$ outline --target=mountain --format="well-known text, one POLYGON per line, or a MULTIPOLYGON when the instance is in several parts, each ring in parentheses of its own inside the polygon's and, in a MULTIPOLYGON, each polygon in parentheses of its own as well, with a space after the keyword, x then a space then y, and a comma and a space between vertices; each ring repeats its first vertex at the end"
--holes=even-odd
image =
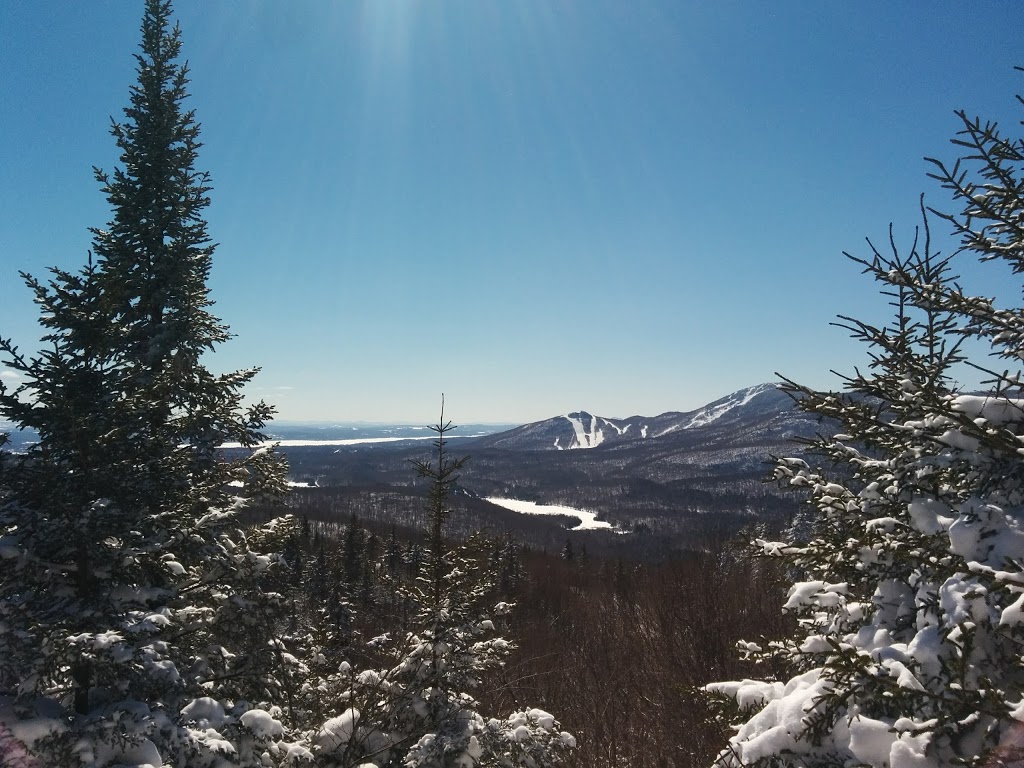
MULTIPOLYGON (((451 523, 464 532, 485 528, 500 532, 513 529, 540 548, 562 547, 567 537, 578 539, 593 552, 680 546, 697 547, 701 541, 732 536, 743 526, 755 523, 777 528, 787 524, 797 510, 800 496, 765 480, 772 472, 771 456, 798 456, 802 449, 792 438, 809 436, 826 426, 798 410, 790 397, 773 384, 759 384, 733 393, 695 410, 616 419, 579 411, 490 434, 450 441, 448 450, 470 459, 461 472, 451 523), (583 509, 615 527, 611 531, 573 531, 579 520, 520 515, 486 501, 495 498, 583 509)), ((292 480, 311 486, 297 489, 290 503, 312 519, 346 520, 351 514, 386 525, 411 521, 422 507, 422 487, 409 462, 431 459, 430 441, 404 440, 400 442, 328 445, 322 440, 282 447, 289 460, 292 480)))
POLYGON ((785 439, 793 434, 806 434, 808 418, 796 411, 791 398, 770 382, 742 389, 693 411, 664 413, 653 417, 635 416, 623 419, 603 417, 580 411, 550 418, 484 437, 472 442, 473 448, 527 451, 592 449, 641 443, 662 446, 679 442, 686 443, 698 435, 706 438, 714 434, 728 435, 738 431, 760 433, 761 437, 785 439))

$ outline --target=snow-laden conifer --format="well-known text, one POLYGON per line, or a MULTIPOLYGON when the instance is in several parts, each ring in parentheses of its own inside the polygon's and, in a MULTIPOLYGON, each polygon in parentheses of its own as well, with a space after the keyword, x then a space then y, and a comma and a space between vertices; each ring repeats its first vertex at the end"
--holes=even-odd
POLYGON ((242 408, 242 389, 255 370, 215 375, 199 359, 229 337, 226 327, 209 312, 207 281, 213 248, 206 233, 207 176, 195 168, 199 126, 185 109, 187 67, 177 62, 181 41, 167 2, 147 0, 135 84, 124 122, 112 126, 122 163, 112 176, 97 172, 114 214, 108 227, 94 230, 94 253, 80 272, 53 271, 48 283, 25 276, 39 306, 47 347, 35 356, 24 356, 8 341, 0 342, 6 364, 21 375, 22 384, 11 392, 0 383, 0 416, 39 433, 39 441, 21 455, 0 458, 0 717, 5 733, 41 765, 133 763, 208 765, 228 756, 238 765, 259 763, 263 743, 277 733, 258 712, 280 702, 289 662, 274 647, 272 626, 277 596, 261 587, 274 559, 249 546, 253 537, 272 541, 274 530, 244 531, 236 521, 243 493, 283 488, 283 464, 271 451, 253 450, 229 461, 216 447, 231 440, 253 449, 272 410, 264 404, 242 408))
POLYGON ((553 715, 530 707, 503 718, 485 718, 474 695, 514 648, 498 631, 499 624, 513 606, 495 599, 499 571, 489 563, 486 548, 475 540, 452 550, 442 531, 450 511, 449 500, 464 459, 451 457, 444 447, 451 424, 442 418, 432 429, 437 433, 435 460, 416 463, 419 474, 430 480, 427 505, 430 518, 430 553, 423 573, 411 585, 396 581, 393 588, 412 613, 407 633, 399 637, 380 636, 368 644, 377 651, 378 665, 362 669, 345 662, 327 680, 306 682, 302 692, 315 696, 317 687, 335 691, 335 700, 348 707, 313 730, 306 746, 321 764, 332 766, 404 766, 408 768, 469 768, 480 765, 539 768, 555 767, 575 744, 574 736, 560 730, 553 715))
MULTIPOLYGON (((827 417, 840 427, 812 442, 807 456, 779 460, 775 477, 806 492, 815 511, 809 535, 801 540, 756 541, 761 554, 787 562, 797 577, 783 609, 799 619, 796 636, 781 643, 743 643, 744 653, 785 659, 794 675, 789 680, 716 683, 708 689, 734 698, 743 712, 735 735, 716 761, 719 766, 885 766, 892 768, 962 765, 1019 765, 1024 758, 1024 406, 1020 370, 1024 317, 1021 308, 998 308, 991 299, 966 295, 951 274, 951 261, 932 252, 926 215, 924 227, 906 256, 896 247, 856 259, 892 299, 896 319, 884 327, 844 317, 842 325, 870 346, 869 366, 844 379, 844 392, 818 392, 787 382, 802 409, 827 417), (988 389, 982 394, 962 391, 953 380, 962 364, 984 373, 988 389), (966 353, 968 340, 989 341, 996 364, 966 353)), ((962 236, 962 255, 1009 262, 1015 273, 1024 273, 1024 140, 1003 138, 997 126, 959 114, 964 128, 954 141, 965 153, 951 168, 934 160, 935 174, 961 207, 956 215, 938 214, 962 236)))
MULTIPOLYGON (((242 407, 242 389, 256 370, 214 375, 201 358, 229 337, 226 327, 210 313, 207 282, 213 250, 203 217, 210 180, 196 168, 199 126, 185 106, 188 67, 178 63, 180 36, 164 0, 146 0, 138 74, 124 122, 112 126, 122 163, 112 174, 96 171, 114 214, 109 226, 93 230, 94 253, 79 273, 54 270, 48 283, 25 276, 39 306, 48 347, 35 356, 22 356, 10 341, 0 341, 0 350, 23 383, 11 392, 0 383, 0 417, 39 433, 39 441, 21 455, 0 452, 0 747, 5 765, 262 766, 302 764, 384 766, 552 766, 573 743, 548 713, 530 708, 504 719, 483 719, 471 694, 512 649, 492 621, 508 606, 494 604, 494 576, 483 557, 453 554, 441 534, 457 466, 444 452, 444 421, 438 427, 438 464, 418 467, 430 479, 431 547, 426 573, 418 583, 393 585, 410 615, 407 633, 363 642, 348 624, 354 610, 345 593, 312 617, 332 620, 319 627, 286 612, 284 603, 303 587, 298 525, 279 520, 261 527, 242 527, 237 515, 250 496, 284 490, 283 462, 259 444, 269 406, 242 407), (275 552, 290 540, 293 561, 288 568, 275 552), (226 442, 241 443, 242 450, 230 457, 217 447, 226 442)), ((352 523, 345 577, 368 603, 370 556, 377 545, 352 523)), ((329 578, 318 557, 310 566, 311 579, 329 578)))

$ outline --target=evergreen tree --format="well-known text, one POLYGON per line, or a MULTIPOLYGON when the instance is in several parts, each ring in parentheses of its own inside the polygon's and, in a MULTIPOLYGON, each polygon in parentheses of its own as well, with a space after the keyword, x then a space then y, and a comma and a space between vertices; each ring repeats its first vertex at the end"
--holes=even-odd
POLYGON ((449 501, 458 469, 466 460, 447 456, 445 436, 452 426, 441 420, 435 426, 436 463, 416 462, 417 473, 431 480, 427 501, 431 532, 428 568, 410 584, 395 584, 395 589, 415 610, 410 630, 403 638, 378 637, 369 644, 381 650, 381 668, 357 670, 346 663, 328 684, 341 685, 337 698, 350 706, 344 713, 323 723, 310 738, 311 751, 323 764, 334 766, 405 766, 409 768, 434 768, 482 765, 519 766, 541 768, 558 764, 575 742, 571 734, 560 732, 554 717, 538 709, 518 712, 505 719, 483 719, 471 691, 480 686, 488 672, 501 665, 513 646, 497 634, 494 621, 512 607, 494 600, 498 578, 497 569, 487 567, 486 551, 477 541, 452 551, 442 532, 450 512, 449 501))
POLYGON ((374 596, 374 589, 376 581, 376 572, 379 553, 379 542, 375 534, 371 532, 366 538, 366 542, 362 564, 361 580, 359 590, 360 602, 364 609, 369 609, 375 601, 374 596))
POLYGON ((345 530, 343 547, 342 576, 350 594, 354 592, 360 580, 364 557, 364 541, 365 533, 359 524, 358 516, 353 513, 345 530))
POLYGON ((431 428, 437 435, 434 445, 437 452, 436 464, 426 461, 414 461, 418 476, 431 480, 426 505, 430 527, 430 548, 429 571, 432 582, 434 603, 440 602, 445 568, 444 558, 446 551, 446 543, 444 533, 444 526, 450 514, 449 500, 459 478, 458 473, 467 461, 465 457, 458 458, 449 456, 445 450, 445 434, 452 429, 451 421, 444 422, 444 403, 442 394, 441 417, 438 423, 431 428))
MULTIPOLYGON (((796 638, 769 646, 747 642, 742 648, 756 658, 782 657, 795 673, 788 682, 742 681, 709 685, 710 690, 734 697, 746 714, 718 765, 869 765, 874 766, 1019 765, 1024 758, 1024 501, 1024 405, 1019 364, 1024 348, 1024 309, 998 309, 993 300, 966 295, 950 272, 950 260, 933 253, 925 210, 924 227, 907 255, 877 251, 857 260, 893 300, 895 322, 881 327, 845 317, 841 324, 870 346, 870 367, 844 379, 845 392, 817 392, 787 381, 801 408, 837 421, 841 431, 812 440, 809 456, 780 460, 777 479, 808 491, 813 510, 800 539, 755 542, 763 555, 787 562, 802 581, 793 586, 784 609, 799 619, 796 638), (952 379, 961 363, 988 375, 986 394, 961 393, 952 379), (987 340, 995 357, 1015 367, 1009 371, 973 359, 964 352, 963 339, 987 340)), ((966 152, 951 168, 934 160, 934 175, 962 207, 957 214, 940 214, 962 238, 962 253, 1007 261, 1015 273, 1024 273, 1024 140, 1004 138, 996 125, 960 114, 963 129, 953 143, 966 152)))
POLYGON ((403 557, 403 561, 406 570, 409 575, 418 576, 423 566, 423 554, 422 549, 416 542, 410 541, 405 550, 403 557))
POLYGON ((495 540, 491 559, 493 567, 498 574, 498 591, 503 597, 508 596, 516 592, 525 577, 524 570, 520 557, 518 544, 511 533, 507 532, 495 540))
POLYGON ((112 125, 122 164, 112 176, 98 169, 94 172, 114 213, 106 228, 93 228, 93 250, 100 264, 95 276, 108 313, 103 319, 109 338, 105 354, 116 362, 121 390, 118 395, 132 411, 131 438, 138 460, 122 484, 137 497, 131 501, 156 510, 167 498, 178 500, 184 492, 222 504, 228 497, 224 479, 244 479, 249 485, 269 483, 279 491, 283 475, 270 454, 258 453, 242 474, 216 454, 217 445, 230 440, 251 448, 261 440, 260 430, 274 411, 262 402, 242 412, 242 390, 259 369, 214 375, 202 363, 200 357, 231 337, 226 326, 211 314, 207 285, 214 249, 202 214, 209 204, 209 175, 196 169, 199 129, 192 111, 184 109, 189 67, 176 62, 182 45, 178 26, 170 27, 170 2, 147 1, 142 30, 141 54, 136 54, 138 83, 131 88, 130 105, 124 111, 126 122, 112 125))
POLYGON ((561 551, 560 555, 563 560, 569 563, 573 561, 575 556, 571 540, 567 539, 565 544, 561 551))
POLYGON ((398 543, 396 526, 392 524, 389 534, 388 540, 385 546, 384 562, 386 566, 389 576, 396 576, 402 563, 402 549, 399 541, 398 543))
POLYGON ((250 548, 250 540, 275 545, 279 526, 245 533, 235 518, 247 495, 284 490, 283 463, 274 453, 256 449, 231 462, 216 450, 227 440, 255 449, 273 409, 262 403, 243 410, 241 390, 256 370, 214 376, 199 357, 228 338, 227 328, 209 312, 207 281, 213 251, 201 213, 208 204, 208 177, 195 169, 199 129, 191 112, 183 111, 188 67, 177 62, 181 44, 178 26, 170 27, 170 3, 146 0, 137 73, 125 122, 112 126, 122 164, 112 176, 96 171, 114 214, 108 228, 93 230, 95 259, 77 274, 54 269, 48 284, 24 275, 39 304, 48 347, 33 358, 21 355, 9 340, 0 341, 7 365, 22 374, 25 383, 12 392, 0 386, 0 413, 19 427, 37 430, 40 440, 22 456, 1 458, 0 535, 3 575, 0 584, 0 692, 16 698, 0 700, 0 717, 17 737, 23 716, 66 706, 68 726, 33 747, 53 764, 98 763, 132 755, 142 762, 195 762, 231 747, 242 765, 256 759, 249 753, 264 736, 242 724, 265 720, 246 711, 260 701, 270 708, 286 691, 288 674, 269 640, 279 594, 264 591, 263 579, 274 560, 250 548))
MULTIPOLYGON (((511 650, 487 615, 493 599, 493 574, 449 550, 441 534, 455 465, 444 455, 444 426, 438 426, 438 465, 420 467, 431 480, 432 536, 428 570, 406 589, 401 603, 416 612, 414 632, 360 643, 349 602, 324 575, 346 571, 344 557, 331 564, 318 525, 313 557, 299 564, 303 547, 293 547, 294 571, 279 557, 259 554, 308 539, 308 529, 281 521, 243 530, 236 515, 252 494, 284 490, 283 463, 261 447, 260 429, 272 411, 265 403, 243 410, 240 391, 256 371, 214 376, 200 358, 227 338, 227 330, 211 313, 206 283, 213 251, 203 218, 210 182, 195 166, 199 127, 184 109, 188 67, 177 63, 181 37, 164 0, 146 0, 138 75, 124 123, 112 127, 123 165, 111 175, 96 172, 114 212, 108 228, 93 230, 96 259, 76 274, 56 270, 47 285, 25 276, 40 305, 50 347, 30 359, 2 340, 0 351, 27 382, 11 393, 0 384, 0 415, 39 432, 39 441, 23 457, 0 453, 0 740, 4 757, 49 765, 273 766, 306 762, 352 766, 551 765, 573 743, 548 714, 535 710, 485 722, 468 691, 511 650), (323 586, 322 604, 298 621, 284 609, 295 578, 323 586), (253 450, 233 461, 216 449, 229 440, 253 450), (380 668, 356 672, 347 657, 380 660, 380 668)), ((364 565, 365 533, 352 525, 349 551, 352 581, 373 575, 364 565)))

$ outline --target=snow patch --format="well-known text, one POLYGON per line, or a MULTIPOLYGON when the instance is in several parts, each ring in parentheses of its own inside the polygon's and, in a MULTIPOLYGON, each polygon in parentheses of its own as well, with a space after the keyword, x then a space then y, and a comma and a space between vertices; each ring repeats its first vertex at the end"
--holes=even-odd
POLYGON ((259 709, 254 709, 248 711, 241 715, 240 720, 241 724, 259 736, 268 739, 279 738, 284 735, 284 729, 281 723, 265 710, 259 709))
POLYGON ((358 710, 350 708, 340 715, 325 722, 313 739, 315 745, 321 753, 332 754, 343 748, 351 739, 355 731, 360 715, 358 710))
MULTIPOLYGON (((259 446, 299 447, 342 446, 429 440, 435 440, 436 436, 407 436, 401 437, 353 438, 330 440, 270 440, 263 442, 259 446)), ((229 442, 220 444, 219 448, 230 449, 235 449, 244 447, 238 442, 229 442)), ((481 435, 446 435, 445 440, 450 440, 460 438, 475 438, 481 435)))
MULTIPOLYGON (((697 411, 692 417, 682 428, 688 429, 705 426, 719 419, 733 409, 744 406, 760 394, 777 389, 776 384, 761 384, 729 395, 717 404, 712 404, 697 411)), ((666 430, 662 435, 672 430, 666 430)))
POLYGON ((592 448, 601 444, 604 440, 604 433, 597 426, 598 419, 585 412, 578 412, 564 416, 570 423, 574 431, 574 440, 568 447, 572 449, 579 448, 592 448), (584 427, 583 418, 589 419, 589 425, 584 427))
POLYGON ((595 513, 564 506, 552 505, 543 505, 528 501, 495 497, 487 497, 485 501, 524 514, 547 515, 566 515, 579 518, 582 522, 577 526, 571 529, 575 531, 605 529, 613 529, 611 524, 597 519, 595 513))

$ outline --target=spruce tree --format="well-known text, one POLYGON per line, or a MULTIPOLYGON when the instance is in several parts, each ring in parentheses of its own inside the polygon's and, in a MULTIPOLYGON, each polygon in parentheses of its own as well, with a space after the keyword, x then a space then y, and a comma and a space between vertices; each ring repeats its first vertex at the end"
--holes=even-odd
POLYGON ((6 365, 21 373, 25 383, 13 391, 0 387, 0 416, 39 433, 39 440, 22 456, 3 455, 0 497, 0 695, 0 718, 17 738, 25 718, 45 711, 64 724, 41 742, 36 727, 25 746, 53 764, 117 761, 196 763, 229 749, 246 765, 264 734, 243 725, 265 719, 245 713, 261 702, 268 708, 281 699, 289 671, 269 640, 278 596, 261 588, 261 578, 274 561, 249 547, 250 540, 273 546, 275 530, 243 532, 235 516, 247 495, 284 489, 283 463, 274 453, 257 449, 231 461, 216 449, 227 440, 255 449, 272 408, 262 403, 242 409, 242 389, 256 370, 214 375, 200 358, 228 338, 227 328, 209 312, 208 278, 213 251, 202 214, 208 204, 209 178, 195 168, 200 127, 185 107, 188 66, 178 63, 181 41, 167 2, 146 0, 137 74, 124 122, 112 125, 122 165, 111 175, 96 171, 114 215, 107 228, 93 230, 94 257, 77 274, 54 269, 48 283, 24 276, 40 307, 47 347, 35 356, 23 356, 8 339, 0 342, 6 365))
POLYGON ((798 578, 783 609, 798 618, 796 637, 779 643, 742 643, 745 654, 785 660, 794 674, 789 680, 737 681, 708 686, 737 700, 742 712, 735 735, 717 760, 719 766, 815 766, 866 765, 893 768, 957 765, 1020 765, 1024 757, 1024 467, 1024 397, 1020 364, 1024 347, 1024 309, 998 307, 993 299, 966 294, 951 271, 955 259, 975 255, 983 261, 1004 260, 1019 275, 1024 269, 1024 139, 1005 138, 997 125, 958 113, 962 129, 953 142, 964 154, 951 166, 935 160, 933 176, 951 192, 960 210, 938 214, 961 238, 960 250, 948 259, 932 251, 928 219, 905 256, 896 246, 856 259, 893 300, 895 321, 883 327, 845 317, 840 323, 869 346, 869 365, 844 379, 844 392, 821 392, 786 382, 802 409, 832 419, 840 428, 812 440, 808 455, 780 460, 775 475, 781 482, 806 491, 813 511, 805 538, 754 543, 762 555, 784 561, 798 578), (963 392, 954 381, 963 364, 983 374, 984 392, 963 392), (965 338, 989 343, 995 365, 966 352, 965 338))
POLYGON ((436 452, 436 463, 421 460, 414 463, 418 476, 430 480, 426 507, 430 528, 430 553, 429 572, 432 600, 437 605, 441 601, 447 549, 444 527, 450 515, 449 500, 459 478, 458 473, 467 461, 466 457, 452 457, 446 450, 446 434, 453 429, 451 422, 444 420, 444 402, 442 394, 441 417, 437 424, 431 427, 437 436, 434 445, 436 452))
POLYGON ((170 1, 147 0, 142 29, 141 53, 136 54, 138 82, 132 87, 124 123, 114 123, 111 130, 120 151, 120 166, 110 175, 98 169, 94 172, 114 213, 106 228, 93 228, 93 250, 98 260, 97 281, 106 301, 111 334, 109 354, 115 359, 122 377, 120 396, 132 411, 131 438, 140 460, 124 484, 136 496, 131 502, 154 509, 185 492, 222 501, 227 498, 224 479, 242 479, 249 483, 281 483, 280 467, 261 452, 243 474, 217 456, 216 447, 227 440, 254 447, 273 409, 262 402, 242 412, 242 389, 258 372, 257 368, 215 376, 200 359, 230 337, 227 327, 209 311, 212 304, 207 286, 214 250, 203 214, 209 203, 210 175, 195 168, 199 147, 199 126, 192 111, 186 109, 188 65, 177 61, 181 50, 180 27, 170 25, 170 1))
MULTIPOLYGON (((535 710, 484 722, 467 691, 510 650, 486 614, 493 593, 491 576, 450 552, 440 533, 451 487, 440 429, 437 467, 429 468, 436 519, 429 574, 405 593, 417 605, 416 632, 397 638, 380 637, 349 650, 358 635, 345 625, 352 617, 346 602, 312 628, 288 616, 284 606, 295 577, 281 558, 259 553, 279 550, 300 528, 289 521, 244 528, 237 514, 251 495, 284 489, 283 463, 259 445, 269 406, 241 407, 243 387, 255 370, 214 376, 201 359, 228 338, 227 328, 211 314, 206 282, 213 252, 203 216, 210 180, 196 168, 199 126, 185 109, 187 66, 178 63, 181 36, 166 1, 146 0, 137 75, 125 121, 112 126, 122 165, 112 174, 96 173, 114 213, 107 228, 93 230, 94 258, 78 274, 55 270, 48 284, 25 276, 39 304, 48 347, 33 357, 22 356, 10 341, 0 341, 0 352, 26 383, 11 392, 0 386, 0 416, 39 433, 39 441, 22 456, 0 453, 0 739, 4 757, 50 765, 273 766, 315 761, 327 765, 551 765, 573 742, 546 713, 535 710), (384 664, 357 674, 345 656, 351 652, 384 664), (232 460, 217 449, 230 440, 252 450, 232 460)), ((311 584, 329 571, 318 526, 318 556, 309 563, 311 584)), ((358 566, 364 534, 352 527, 352 560, 358 566)))
POLYGON ((475 541, 453 548, 444 535, 444 524, 451 514, 450 498, 464 459, 448 456, 445 436, 452 427, 442 416, 440 421, 431 428, 436 434, 434 460, 415 462, 418 474, 430 481, 426 501, 431 537, 427 567, 410 582, 397 580, 391 588, 414 611, 409 630, 403 637, 380 636, 367 644, 379 653, 380 667, 360 670, 344 662, 340 673, 308 685, 312 696, 318 688, 336 691, 334 698, 349 705, 343 713, 320 724, 310 737, 310 750, 322 764, 348 768, 401 765, 410 768, 435 768, 486 765, 550 768, 560 763, 576 742, 571 735, 560 731, 554 717, 536 708, 517 712, 505 718, 484 719, 472 694, 509 655, 513 645, 497 634, 496 623, 512 606, 496 600, 498 573, 480 542, 475 541))

